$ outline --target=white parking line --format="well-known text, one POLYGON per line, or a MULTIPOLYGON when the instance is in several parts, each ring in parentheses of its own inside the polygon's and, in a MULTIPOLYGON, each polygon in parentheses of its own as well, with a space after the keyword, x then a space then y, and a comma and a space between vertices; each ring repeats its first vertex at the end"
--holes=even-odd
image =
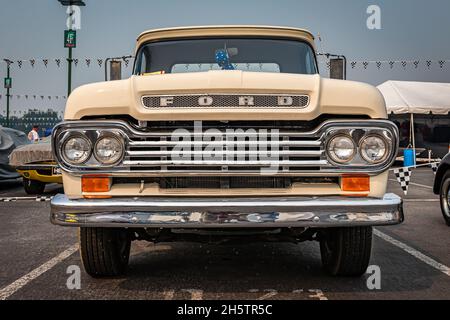
POLYGON ((388 242, 401 249, 423 262, 450 277, 450 269, 448 266, 444 265, 429 257, 417 250, 407 245, 400 241, 395 239, 388 235, 376 229, 373 230, 375 235, 388 242))
POLYGON ((440 199, 403 199, 403 202, 440 202, 440 199))
MULTIPOLYGON (((434 188, 431 186, 429 186, 421 184, 410 182, 409 181, 409 185, 413 185, 425 188, 432 189, 434 188)), ((394 179, 389 179, 389 181, 397 182, 398 184, 398 181, 394 179)))
POLYGON ((5 300, 27 284, 55 266, 70 256, 78 250, 78 244, 75 244, 64 251, 57 256, 48 261, 12 283, 5 287, 0 290, 0 300, 5 300))

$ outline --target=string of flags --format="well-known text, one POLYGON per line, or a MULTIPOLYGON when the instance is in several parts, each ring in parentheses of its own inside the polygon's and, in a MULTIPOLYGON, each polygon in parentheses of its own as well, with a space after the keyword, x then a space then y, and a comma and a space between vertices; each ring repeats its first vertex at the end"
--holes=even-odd
MULTIPOLYGON (((438 68, 443 69, 450 66, 450 59, 439 59, 435 60, 427 59, 403 59, 399 60, 356 60, 348 61, 348 68, 354 70, 358 69, 362 70, 403 69, 416 69, 423 67, 426 69, 438 68)), ((46 68, 53 64, 58 68, 64 65, 63 61, 66 62, 68 58, 35 58, 15 60, 11 59, 0 58, 0 60, 10 65, 15 63, 19 69, 21 69, 28 64, 32 69, 39 64, 43 65, 46 68)), ((102 58, 94 58, 86 57, 84 58, 75 58, 71 60, 76 68, 81 65, 84 65, 89 68, 94 61, 100 67, 104 66, 106 59, 102 58)), ((325 64, 327 69, 330 69, 330 61, 324 56, 318 56, 322 60, 318 63, 325 64)), ((123 61, 126 68, 130 66, 130 60, 134 59, 134 57, 129 58, 124 58, 123 61)))
MULTIPOLYGON (((68 58, 37 58, 23 59, 17 60, 5 58, 0 58, 0 60, 6 63, 10 66, 16 65, 20 69, 26 66, 33 68, 40 64, 46 68, 54 64, 58 68, 64 65, 62 62, 66 62, 68 58)), ((84 63, 85 66, 89 68, 94 60, 100 68, 101 67, 104 66, 106 59, 102 58, 93 58, 87 57, 85 58, 77 58, 71 59, 75 67, 79 66, 80 62, 84 63)), ((126 58, 122 60, 127 69, 130 65, 129 63, 131 59, 134 59, 134 57, 126 58)))
MULTIPOLYGON (((17 94, 15 95, 10 95, 10 99, 23 99, 21 98, 28 100, 65 100, 68 98, 64 95, 48 95, 28 94, 17 94)), ((8 96, 4 95, 0 94, 0 100, 7 97, 8 96)))
MULTIPOLYGON (((385 70, 398 69, 402 70, 411 69, 419 69, 421 66, 428 70, 434 68, 444 69, 445 67, 450 66, 450 59, 430 60, 416 59, 412 60, 407 59, 403 60, 371 60, 349 61, 347 62, 349 69, 372 70, 385 70)), ((328 59, 325 61, 320 61, 319 63, 325 64, 327 69, 330 69, 331 64, 328 59)))
POLYGON ((394 168, 390 170, 393 171, 397 181, 400 185, 405 195, 407 195, 408 191, 408 189, 411 179, 412 173, 412 169, 422 166, 430 166, 435 176, 440 163, 440 161, 437 162, 429 163, 430 164, 419 165, 407 167, 394 168))

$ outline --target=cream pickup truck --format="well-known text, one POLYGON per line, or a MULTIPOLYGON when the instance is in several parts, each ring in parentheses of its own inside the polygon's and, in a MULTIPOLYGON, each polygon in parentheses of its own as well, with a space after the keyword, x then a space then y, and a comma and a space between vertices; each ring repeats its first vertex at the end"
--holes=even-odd
POLYGON ((313 34, 305 30, 285 27, 251 26, 210 26, 151 30, 140 35, 137 40, 133 74, 130 79, 90 84, 77 88, 68 98, 64 122, 55 127, 52 140, 54 156, 62 170, 64 193, 54 197, 51 203, 51 221, 57 225, 79 227, 81 256, 87 273, 94 277, 116 276, 125 273, 129 261, 130 245, 134 239, 154 242, 185 241, 281 241, 300 242, 310 240, 319 241, 323 266, 331 275, 358 276, 364 274, 370 261, 373 226, 392 225, 403 222, 402 200, 395 195, 386 193, 388 170, 397 155, 398 133, 396 126, 388 120, 383 97, 376 88, 364 83, 322 78, 319 74, 313 34))

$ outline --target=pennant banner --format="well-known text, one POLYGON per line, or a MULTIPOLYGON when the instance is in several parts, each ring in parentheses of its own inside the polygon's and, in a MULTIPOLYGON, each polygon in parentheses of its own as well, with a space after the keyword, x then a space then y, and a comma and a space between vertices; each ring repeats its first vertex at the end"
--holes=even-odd
MULTIPOLYGON (((352 61, 348 61, 349 68, 355 70, 359 69, 360 70, 383 70, 396 69, 400 68, 401 70, 412 69, 418 69, 422 66, 427 69, 436 68, 443 69, 450 65, 450 60, 421 60, 417 59, 413 60, 368 60, 352 61)), ((322 55, 318 57, 321 58, 320 64, 324 65, 325 69, 330 69, 330 63, 328 59, 323 57, 327 55, 322 55)))
MULTIPOLYGON (((17 99, 21 99, 23 96, 26 100, 31 99, 37 100, 35 99, 39 96, 34 94, 33 95, 27 94, 18 94, 16 95, 11 95, 10 98, 12 99, 16 98, 17 99)), ((57 99, 61 99, 65 100, 66 98, 66 96, 61 96, 57 95, 53 96, 49 95, 40 95, 40 96, 43 101, 46 97, 49 100, 53 99, 51 98, 57 99)), ((0 95, 0 99, 6 98, 6 95, 0 95)))
POLYGON ((405 195, 407 195, 408 191, 408 187, 410 182, 411 176, 412 170, 411 172, 411 167, 401 167, 403 168, 398 168, 394 169, 394 173, 396 177, 396 178, 400 185, 405 195))
POLYGON ((436 163, 431 163, 430 165, 434 174, 435 176, 437 171, 437 170, 439 166, 440 162, 434 162, 436 163))
MULTIPOLYGON (((65 58, 39 58, 21 59, 17 59, 13 60, 6 58, 0 58, 0 62, 4 62, 11 66, 17 65, 19 69, 23 69, 24 63, 29 63, 33 69, 36 65, 36 61, 40 62, 42 66, 46 67, 46 68, 54 64, 57 68, 61 68, 61 62, 69 59, 65 58)), ((92 61, 96 61, 100 68, 105 64, 105 58, 93 58, 88 57, 80 59, 85 62, 85 66, 90 67, 92 61)), ((129 66, 130 59, 135 59, 131 56, 124 56, 115 60, 123 60, 125 67, 129 66)), ((76 68, 79 64, 80 58, 73 58, 72 61, 76 68)))

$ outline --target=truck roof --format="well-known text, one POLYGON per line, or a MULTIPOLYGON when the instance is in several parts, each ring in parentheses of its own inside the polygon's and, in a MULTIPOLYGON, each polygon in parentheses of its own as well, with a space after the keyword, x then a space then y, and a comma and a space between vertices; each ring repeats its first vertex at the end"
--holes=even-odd
POLYGON ((194 37, 215 36, 268 36, 294 38, 300 39, 308 42, 314 46, 314 35, 307 30, 298 28, 282 26, 268 26, 246 25, 213 25, 211 26, 194 26, 154 29, 146 31, 140 34, 137 39, 137 48, 145 42, 194 37))

